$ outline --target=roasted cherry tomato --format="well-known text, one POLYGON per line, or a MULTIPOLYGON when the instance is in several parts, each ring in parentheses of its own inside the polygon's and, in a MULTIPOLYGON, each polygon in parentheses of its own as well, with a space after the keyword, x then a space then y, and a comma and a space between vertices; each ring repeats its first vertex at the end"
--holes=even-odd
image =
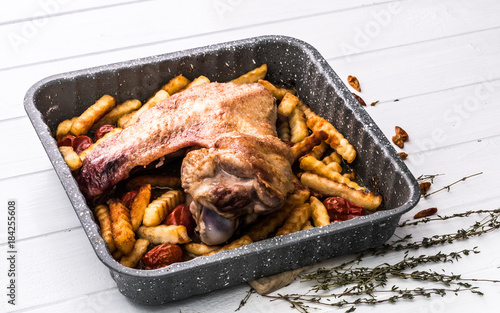
POLYGON ((57 143, 58 147, 65 146, 69 146, 73 147, 73 142, 76 137, 72 135, 66 135, 57 140, 57 143))
POLYGON ((106 134, 114 129, 115 127, 111 125, 107 124, 105 125, 103 125, 96 130, 94 134, 94 141, 96 141, 103 137, 106 134))
POLYGON ((195 222, 190 211, 188 206, 185 204, 181 204, 176 206, 172 212, 168 215, 164 222, 165 225, 184 225, 189 233, 192 233, 195 227, 195 222))
POLYGON ((183 254, 182 250, 179 245, 166 243, 157 246, 152 249, 144 255, 142 259, 142 263, 146 266, 147 269, 155 269, 164 267, 174 263, 182 261, 183 254))
POLYGON ((330 197, 324 200, 324 204, 328 211, 330 218, 331 222, 342 221, 348 220, 358 216, 362 216, 365 215, 363 207, 358 206, 347 200, 341 197, 330 197))
POLYGON ((126 193, 121 199, 121 200, 125 205, 128 208, 130 208, 134 198, 138 194, 139 190, 137 189, 138 190, 133 190, 126 193))
POLYGON ((76 153, 79 154, 89 147, 93 142, 91 138, 87 136, 82 135, 75 138, 74 137, 73 144, 73 148, 76 153))

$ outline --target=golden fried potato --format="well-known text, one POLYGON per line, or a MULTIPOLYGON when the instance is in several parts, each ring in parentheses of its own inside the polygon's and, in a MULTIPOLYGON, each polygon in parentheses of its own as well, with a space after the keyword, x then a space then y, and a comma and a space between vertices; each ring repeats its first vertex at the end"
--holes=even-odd
POLYGON ((181 187, 181 182, 179 177, 172 176, 158 175, 141 175, 143 176, 138 176, 131 179, 126 183, 125 188, 128 190, 134 190, 146 184, 150 184, 151 187, 168 188, 175 189, 181 187))
POLYGON ((143 105, 140 101, 136 99, 131 99, 117 105, 110 111, 100 119, 93 125, 92 130, 96 130, 100 127, 107 124, 111 125, 115 125, 120 118, 124 115, 139 109, 143 105))
POLYGON ((253 243, 252 239, 247 235, 245 235, 240 238, 235 240, 228 244, 223 246, 223 247, 216 250, 212 251, 204 255, 211 255, 221 251, 229 250, 237 248, 247 244, 253 243))
POLYGON ((350 180, 352 180, 356 179, 356 174, 353 170, 352 172, 342 174, 342 176, 350 180))
POLYGON ((311 216, 315 227, 323 226, 331 224, 330 223, 330 218, 328 212, 326 208, 320 200, 313 196, 311 196, 310 199, 310 204, 312 209, 311 216))
POLYGON ((327 142, 322 141, 320 144, 314 147, 313 148, 310 153, 307 154, 319 160, 327 150, 329 147, 329 145, 325 143, 327 142))
POLYGON ((139 190, 137 194, 134 198, 130 206, 131 223, 134 231, 136 231, 142 223, 145 211, 147 207, 150 202, 151 194, 151 185, 145 184, 139 188, 139 190))
POLYGON ((297 206, 292 210, 289 216, 285 221, 283 225, 278 230, 276 233, 276 236, 280 236, 299 231, 311 215, 311 207, 309 203, 305 203, 297 206))
POLYGON ((87 133, 97 121, 101 118, 115 106, 116 102, 115 98, 109 95, 104 95, 78 117, 73 123, 71 127, 70 133, 76 136, 82 135, 87 133))
POLYGON ((301 108, 305 115, 307 120, 307 126, 313 131, 317 131, 322 130, 326 132, 329 136, 326 142, 334 149, 349 163, 353 162, 356 156, 356 151, 354 148, 344 136, 329 122, 325 119, 317 115, 308 107, 303 103, 299 102, 298 106, 301 108))
POLYGON ((314 228, 314 227, 310 221, 311 220, 307 220, 302 227, 301 230, 305 230, 307 229, 314 228))
POLYGON ((161 89, 166 91, 169 95, 172 95, 184 89, 191 81, 187 78, 182 75, 178 75, 170 80, 167 84, 163 85, 161 89))
POLYGON ((88 148, 81 152, 79 156, 82 161, 85 160, 86 156, 89 153, 97 146, 103 142, 116 135, 120 133, 123 130, 120 128, 114 128, 114 129, 107 133, 102 137, 94 143, 88 147, 88 148))
POLYGON ((309 189, 301 188, 297 188, 294 192, 288 196, 282 208, 271 214, 263 217, 250 227, 246 234, 254 241, 256 241, 268 238, 270 234, 274 232, 277 228, 281 226, 289 215, 292 210, 298 205, 302 204, 306 202, 310 195, 309 189))
POLYGON ((185 88, 186 89, 192 88, 192 87, 207 83, 210 83, 210 81, 207 77, 203 76, 198 76, 200 77, 195 78, 192 82, 188 84, 185 88))
POLYGON ((56 139, 59 139, 65 136, 66 135, 68 135, 74 122, 78 117, 72 117, 74 118, 65 120, 58 125, 56 132, 56 139))
POLYGON ((110 253, 113 253, 116 249, 112 234, 111 219, 109 209, 107 205, 103 204, 96 206, 94 211, 99 223, 101 231, 101 235, 106 242, 108 246, 110 253))
POLYGON ((236 84, 257 83, 259 80, 264 79, 265 76, 267 72, 267 66, 268 65, 264 64, 259 67, 237 78, 232 80, 231 82, 235 84, 236 84))
POLYGON ((138 109, 128 113, 127 113, 121 116, 116 123, 117 127, 121 128, 125 128, 125 126, 129 124, 129 122, 134 116, 138 109))
POLYGON ((368 210, 375 210, 382 203, 382 196, 377 196, 371 192, 367 192, 362 190, 356 190, 347 186, 347 185, 333 181, 329 179, 313 173, 305 172, 301 176, 301 182, 306 186, 313 189, 326 196, 338 196, 346 199, 350 201, 354 204, 362 207, 368 210))
POLYGON ((289 142, 291 140, 290 127, 287 118, 281 115, 279 115, 277 121, 277 130, 278 136, 281 140, 285 142, 289 142))
POLYGON ((138 238, 148 239, 153 245, 157 245, 165 243, 178 244, 183 244, 192 241, 188 234, 186 227, 182 225, 165 225, 161 225, 149 227, 145 226, 140 226, 137 231, 138 238))
POLYGON ((129 211, 122 202, 117 199, 109 199, 108 202, 111 218, 111 222, 113 239, 117 248, 125 255, 129 254, 133 250, 135 242, 135 234, 132 228, 129 211))
POLYGON ((143 105, 137 110, 130 113, 128 114, 133 114, 128 118, 128 116, 121 116, 125 119, 127 119, 126 122, 121 121, 120 119, 118 120, 121 125, 121 127, 126 128, 135 123, 139 118, 142 113, 158 104, 159 103, 166 99, 170 96, 165 90, 161 89, 160 89, 143 105))
POLYGON ((82 161, 78 154, 74 151, 72 147, 68 146, 62 146, 58 148, 71 171, 73 171, 79 169, 82 165, 82 161))
POLYGON ((119 250, 115 250, 112 254, 112 256, 115 260, 119 261, 124 254, 119 250))
POLYGON ((278 109, 278 113, 284 116, 288 117, 292 112, 298 104, 299 100, 296 96, 292 94, 287 92, 279 104, 278 109))
POLYGON ((328 155, 327 157, 323 158, 322 162, 327 165, 333 162, 340 164, 342 161, 342 157, 335 151, 328 155))
POLYGON ((351 188, 358 190, 365 190, 365 188, 360 186, 356 183, 343 176, 336 170, 331 170, 331 166, 341 166, 337 163, 333 162, 327 165, 311 156, 306 156, 300 160, 300 168, 306 171, 310 171, 316 174, 320 175, 336 182, 344 184, 351 188))
POLYGON ((301 141, 297 143, 294 144, 291 148, 295 160, 296 160, 310 152, 311 152, 314 147, 318 145, 329 136, 323 131, 319 131, 317 132, 313 132, 310 136, 306 137, 301 141))
POLYGON ((185 251, 195 256, 199 256, 204 255, 221 248, 220 246, 212 246, 201 243, 186 243, 184 246, 185 251))
POLYGON ((309 134, 304 114, 299 107, 295 107, 295 108, 292 112, 289 117, 289 121, 291 132, 291 142, 297 143, 303 140, 309 134))
POLYGON ((183 192, 179 190, 170 190, 161 195, 161 196, 150 203, 147 207, 145 211, 143 221, 143 225, 148 226, 155 226, 160 224, 175 207, 185 201, 185 197, 183 192))
POLYGON ((295 90, 276 86, 266 80, 261 79, 257 81, 272 93, 271 94, 277 99, 282 100, 286 93, 291 93, 289 94, 295 95, 295 90))
POLYGON ((132 268, 136 267, 139 262, 141 259, 146 253, 148 249, 149 244, 150 244, 148 240, 144 239, 138 239, 135 243, 133 250, 128 254, 121 257, 119 263, 127 267, 132 268))

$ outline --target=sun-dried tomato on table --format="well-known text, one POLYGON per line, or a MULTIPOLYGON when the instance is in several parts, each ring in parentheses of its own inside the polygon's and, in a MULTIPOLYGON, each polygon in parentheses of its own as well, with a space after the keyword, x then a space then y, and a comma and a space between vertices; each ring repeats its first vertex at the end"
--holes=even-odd
POLYGON ((355 217, 361 216, 365 215, 364 209, 341 197, 330 197, 325 199, 323 203, 327 209, 331 222, 344 221, 351 219, 355 217))

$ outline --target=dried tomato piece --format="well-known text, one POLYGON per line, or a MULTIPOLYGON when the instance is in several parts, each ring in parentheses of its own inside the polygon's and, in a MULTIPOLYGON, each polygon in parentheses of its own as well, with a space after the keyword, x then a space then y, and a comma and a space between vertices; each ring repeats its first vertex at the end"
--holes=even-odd
POLYGON ((121 200, 125 205, 128 208, 130 208, 134 198, 135 198, 139 191, 138 188, 137 190, 133 190, 126 193, 121 199, 121 200))
POLYGON ((79 154, 89 147, 93 142, 91 138, 87 136, 83 135, 82 135, 75 138, 74 137, 73 144, 73 148, 76 153, 79 154))
POLYGON ((183 255, 182 250, 179 245, 165 243, 167 244, 162 244, 155 247, 145 254, 142 259, 143 264, 145 265, 147 269, 156 269, 164 267, 174 263, 182 261, 183 255))
POLYGON ((437 208, 433 207, 435 208, 431 208, 419 211, 419 212, 414 215, 414 219, 417 219, 425 217, 431 216, 437 213, 437 208))
POLYGON ((329 215, 332 222, 341 221, 345 221, 356 217, 365 215, 364 209, 341 197, 330 197, 325 199, 323 203, 327 209, 329 215))
POLYGON ((113 125, 107 124, 105 125, 103 125, 96 130, 94 134, 94 141, 96 141, 103 137, 106 134, 111 131, 115 128, 113 125))
POLYGON ((58 147, 65 146, 69 146, 73 147, 73 142, 76 137, 73 135, 66 135, 62 137, 61 137, 57 142, 58 147))
POLYGON ((165 225, 181 225, 185 226, 189 234, 193 232, 195 227, 195 222, 189 209, 188 205, 184 204, 179 204, 181 205, 176 206, 172 212, 168 215, 164 222, 165 225))

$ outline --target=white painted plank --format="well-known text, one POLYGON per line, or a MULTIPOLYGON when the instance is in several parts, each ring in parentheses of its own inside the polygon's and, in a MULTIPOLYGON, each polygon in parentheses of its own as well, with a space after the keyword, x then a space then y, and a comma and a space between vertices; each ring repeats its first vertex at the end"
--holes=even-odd
MULTIPOLYGON (((398 79, 407 83, 407 87, 419 90, 412 90, 412 94, 427 93, 414 78, 415 73, 400 70, 402 65, 414 63, 416 57, 422 57, 425 64, 436 62, 433 58, 450 58, 460 51, 457 62, 467 62, 473 60, 480 62, 485 57, 485 64, 491 63, 491 72, 495 72, 496 61, 490 61, 498 52, 498 44, 490 47, 491 38, 499 35, 493 31, 458 39, 449 39, 436 47, 433 41, 423 46, 417 45, 394 51, 382 51, 376 55, 369 53, 364 57, 368 62, 364 63, 360 59, 344 58, 346 54, 365 52, 393 47, 395 41, 402 45, 500 26, 500 21, 492 11, 483 9, 491 3, 482 1, 464 3, 453 1, 444 2, 440 6, 422 5, 421 1, 405 1, 400 4, 400 13, 391 15, 390 21, 377 36, 369 37, 367 43, 362 45, 359 30, 372 25, 376 18, 391 10, 390 4, 380 4, 363 9, 351 10, 297 19, 292 19, 205 35, 197 34, 186 38, 170 40, 163 34, 163 41, 137 47, 57 61, 4 71, 0 71, 0 85, 7 84, 13 80, 17 82, 8 93, 0 93, 0 102, 4 107, 0 116, 0 120, 23 115, 22 100, 29 87, 37 81, 52 74, 152 55, 241 38, 269 34, 271 29, 273 34, 281 34, 296 37, 312 44, 328 59, 339 58, 331 61, 332 67, 344 76, 343 71, 360 73, 355 64, 362 62, 364 72, 373 69, 372 79, 377 80, 391 69, 391 65, 388 61, 394 62, 399 75, 409 75, 398 79), (433 16, 438 16, 445 27, 439 27, 427 20, 433 16), (479 48, 470 52, 470 46, 463 51, 464 41, 479 48), (375 64, 369 64, 372 56, 383 69, 375 68, 375 64), (407 54, 407 50, 417 50, 419 55, 407 54), (434 55, 430 54, 429 47, 436 51, 434 55), (428 17, 425 22, 420 21, 424 16, 428 17), (310 31, 311 27, 322 31, 310 31), (481 49, 485 44, 489 48, 481 49), (342 47, 353 47, 346 50, 342 47)), ((442 73, 451 77, 459 77, 462 69, 452 64, 442 73), (458 74, 450 73, 456 70, 458 74)), ((368 98, 380 97, 380 89, 367 88, 364 93, 372 91, 368 98)), ((58 53, 76 53, 70 49, 79 49, 77 45, 70 45, 67 49, 57 48, 58 53)), ((471 76, 467 84, 478 82, 481 77, 471 76)), ((95 46, 88 43, 84 46, 91 46, 100 49, 101 45, 95 46)), ((115 36, 109 39, 111 43, 117 40, 115 36)), ((55 55, 51 49, 51 58, 55 55)), ((37 53, 30 57, 39 57, 37 53)), ((23 62, 29 60, 23 57, 23 62)))
MULTIPOLYGON (((17 234, 17 240, 43 235, 48 233, 61 231, 72 228, 80 227, 81 225, 67 196, 56 174, 53 170, 49 170, 43 172, 20 176, 8 179, 0 180, 0 188, 3 198, 15 200, 18 208, 17 213, 17 218, 20 224, 17 234)), ((6 233, 0 231, 0 244, 7 242, 6 233)), ((0 221, 4 222, 5 216, 1 216, 0 221)))
POLYGON ((0 25, 20 21, 35 21, 35 23, 43 23, 43 20, 50 16, 72 13, 84 10, 94 9, 99 7, 116 5, 117 4, 129 3, 132 0, 116 0, 96 1, 98 0, 84 1, 58 0, 24 0, 22 1, 14 1, 0 4, 0 25))
POLYGON ((361 5, 374 2, 365 0, 334 2, 324 0, 313 5, 299 0, 289 1, 286 6, 278 3, 261 0, 257 1, 211 1, 195 0, 188 6, 179 1, 163 1, 137 2, 124 6, 118 6, 75 14, 50 17, 45 20, 43 25, 27 27, 28 22, 11 24, 0 26, 0 33, 7 34, 1 38, 0 45, 5 46, 4 57, 0 62, 0 69, 30 63, 67 57, 76 54, 80 55, 163 41, 198 34, 214 32, 256 24, 256 20, 260 24, 277 20, 292 19, 303 16, 357 7, 361 5))

